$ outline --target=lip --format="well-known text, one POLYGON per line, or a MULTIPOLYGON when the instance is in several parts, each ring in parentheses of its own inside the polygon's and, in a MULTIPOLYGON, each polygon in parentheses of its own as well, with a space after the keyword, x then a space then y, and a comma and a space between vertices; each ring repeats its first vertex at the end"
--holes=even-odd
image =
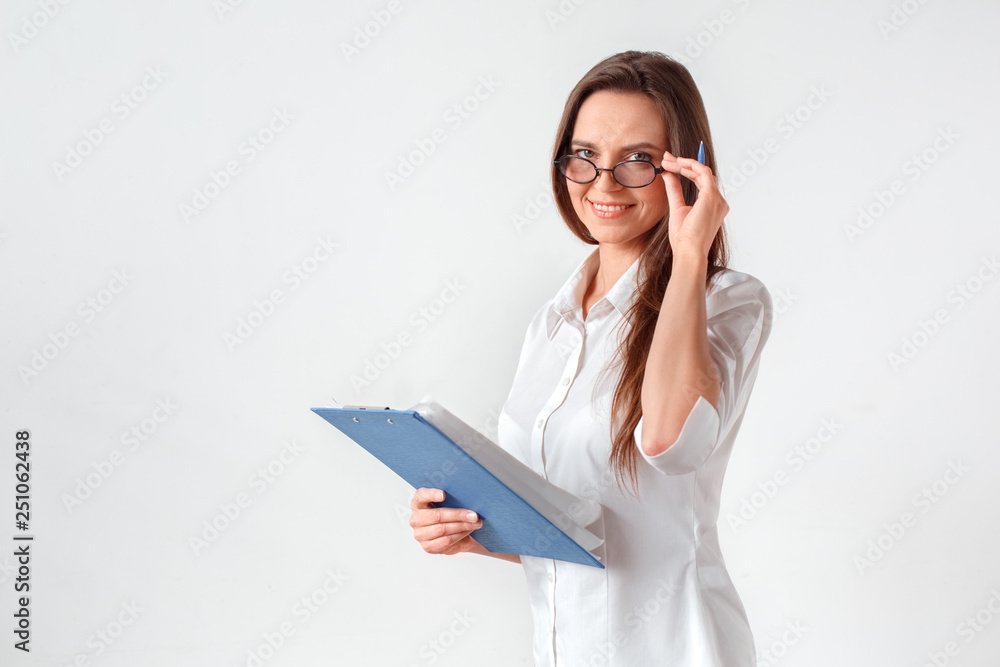
POLYGON ((631 203, 608 201, 600 201, 587 199, 588 204, 592 213, 598 218, 607 219, 616 218, 626 214, 636 205, 631 203), (603 211, 596 208, 595 204, 603 206, 624 206, 625 208, 619 210, 609 211, 603 211))

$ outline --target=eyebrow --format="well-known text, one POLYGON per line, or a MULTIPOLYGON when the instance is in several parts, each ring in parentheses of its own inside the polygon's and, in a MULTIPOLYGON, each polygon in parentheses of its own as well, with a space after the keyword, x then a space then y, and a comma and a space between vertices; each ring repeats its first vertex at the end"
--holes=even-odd
MULTIPOLYGON (((634 151, 640 149, 644 149, 663 152, 661 151, 665 150, 656 145, 648 142, 641 142, 621 147, 620 151, 627 152, 634 151)), ((598 146, 590 142, 579 140, 572 140, 570 145, 593 150, 598 148, 598 146)))

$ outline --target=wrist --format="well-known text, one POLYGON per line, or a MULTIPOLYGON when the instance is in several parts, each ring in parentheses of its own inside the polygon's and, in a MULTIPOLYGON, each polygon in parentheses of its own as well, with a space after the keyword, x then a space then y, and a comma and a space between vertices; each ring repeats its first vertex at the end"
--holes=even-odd
POLYGON ((681 273, 696 274, 703 276, 707 274, 708 264, 708 257, 697 251, 685 249, 678 249, 673 252, 671 274, 681 273))
POLYGON ((470 534, 462 543, 461 553, 487 554, 488 553, 470 534))

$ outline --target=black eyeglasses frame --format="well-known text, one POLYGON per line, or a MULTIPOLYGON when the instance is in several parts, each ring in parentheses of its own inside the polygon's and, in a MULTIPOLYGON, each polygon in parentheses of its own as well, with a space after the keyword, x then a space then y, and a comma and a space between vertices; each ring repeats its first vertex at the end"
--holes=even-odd
POLYGON ((596 180, 599 176, 601 171, 610 172, 616 183, 627 188, 637 188, 646 187, 654 182, 659 174, 663 173, 664 169, 661 167, 655 167, 649 160, 625 160, 618 163, 611 168, 600 168, 589 159, 574 155, 567 154, 562 156, 554 161, 554 165, 558 168, 561 174, 569 180, 575 183, 582 184, 587 184, 596 180), (654 172, 650 181, 642 185, 627 185, 621 182, 615 174, 615 170, 624 164, 642 162, 653 166, 654 172), (582 160, 589 163, 595 170, 595 174, 593 178, 587 181, 578 181, 568 176, 562 162, 567 158, 582 160))

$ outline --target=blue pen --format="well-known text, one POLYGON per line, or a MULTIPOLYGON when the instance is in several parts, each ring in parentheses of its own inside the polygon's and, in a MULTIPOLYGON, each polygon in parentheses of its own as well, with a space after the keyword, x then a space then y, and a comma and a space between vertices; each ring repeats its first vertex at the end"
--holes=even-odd
POLYGON ((705 163, 705 153, 703 141, 702 141, 699 148, 698 155, 698 162, 704 165, 705 163))

